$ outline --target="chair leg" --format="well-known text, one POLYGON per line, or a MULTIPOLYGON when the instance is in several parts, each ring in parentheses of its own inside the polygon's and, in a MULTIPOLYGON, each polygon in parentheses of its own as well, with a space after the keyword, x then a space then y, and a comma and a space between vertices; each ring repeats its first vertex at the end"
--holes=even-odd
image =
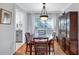
POLYGON ((32 55, 32 44, 29 45, 30 51, 30 55, 32 55))
POLYGON ((46 49, 46 56, 48 52, 47 49, 46 47, 46 49))
POLYGON ((50 48, 50 42, 49 45, 49 56, 50 54, 50 50, 51 46, 50 48))
POLYGON ((54 40, 53 42, 53 52, 55 56, 54 44, 54 40))

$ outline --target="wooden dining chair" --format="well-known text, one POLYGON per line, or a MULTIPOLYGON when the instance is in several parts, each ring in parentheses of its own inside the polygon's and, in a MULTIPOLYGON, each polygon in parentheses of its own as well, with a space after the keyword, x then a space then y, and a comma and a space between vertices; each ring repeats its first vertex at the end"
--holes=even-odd
POLYGON ((49 42, 49 54, 50 56, 50 52, 54 52, 52 53, 55 54, 54 46, 54 42, 56 35, 54 33, 53 37, 49 42))
POLYGON ((28 50, 29 49, 30 41, 30 33, 25 32, 27 33, 25 33, 26 43, 26 54, 28 50))
POLYGON ((48 38, 43 38, 39 37, 41 38, 34 38, 34 44, 35 42, 34 46, 35 50, 35 55, 47 55, 49 51, 48 50, 48 38))
POLYGON ((54 55, 55 54, 54 47, 54 39, 52 38, 49 42, 49 56, 52 51, 54 55))

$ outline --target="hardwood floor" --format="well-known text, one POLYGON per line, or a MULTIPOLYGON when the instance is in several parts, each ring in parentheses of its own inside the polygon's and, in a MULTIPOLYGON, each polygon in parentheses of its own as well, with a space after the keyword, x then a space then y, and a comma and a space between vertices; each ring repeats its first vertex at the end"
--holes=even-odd
POLYGON ((54 45, 55 55, 66 55, 62 49, 60 48, 59 44, 55 41, 54 40, 54 45))
MULTIPOLYGON (((55 52, 55 55, 66 55, 60 47, 56 41, 54 41, 54 52, 55 52)), ((28 51, 27 54, 25 53, 26 52, 26 44, 24 44, 16 51, 16 55, 30 55, 30 52, 28 51)), ((32 48, 33 49, 32 55, 35 55, 34 53, 36 52, 34 52, 34 47, 32 48)), ((50 55, 54 55, 54 53, 51 50, 50 55)), ((51 49, 52 49, 52 48, 51 49)), ((29 49, 28 49, 29 50, 29 49)))

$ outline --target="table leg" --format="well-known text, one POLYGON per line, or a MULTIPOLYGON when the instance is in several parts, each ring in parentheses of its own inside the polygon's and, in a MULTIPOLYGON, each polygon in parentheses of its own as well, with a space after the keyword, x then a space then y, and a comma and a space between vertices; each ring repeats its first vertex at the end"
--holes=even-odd
POLYGON ((49 44, 49 56, 50 54, 50 42, 49 44))
POLYGON ((30 44, 30 55, 32 55, 32 44, 30 44))

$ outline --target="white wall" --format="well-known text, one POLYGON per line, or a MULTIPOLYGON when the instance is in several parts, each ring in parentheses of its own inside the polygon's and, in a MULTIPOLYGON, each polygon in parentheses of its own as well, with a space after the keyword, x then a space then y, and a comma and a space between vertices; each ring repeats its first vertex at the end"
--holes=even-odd
POLYGON ((6 10, 8 10, 12 12, 12 17, 11 24, 10 25, 0 24, 0 55, 6 55, 13 54, 15 51, 15 42, 16 44, 15 39, 15 34, 14 21, 15 23, 14 14, 14 4, 4 3, 1 4, 0 2, 0 8, 2 8, 6 10))
POLYGON ((27 32, 32 33, 30 34, 34 33, 34 20, 35 22, 34 18, 35 20, 35 15, 33 14, 27 13, 27 32))

